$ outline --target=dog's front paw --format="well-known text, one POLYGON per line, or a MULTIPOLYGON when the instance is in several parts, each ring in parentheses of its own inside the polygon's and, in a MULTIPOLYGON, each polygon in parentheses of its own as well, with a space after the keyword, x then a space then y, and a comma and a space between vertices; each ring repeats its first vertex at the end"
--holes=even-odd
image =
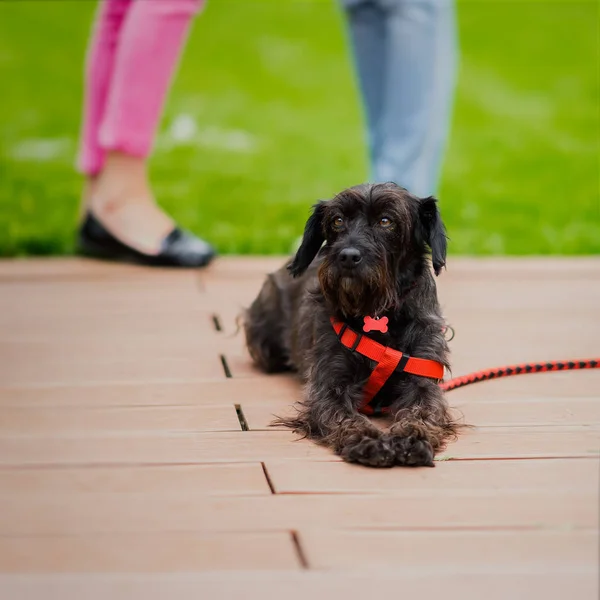
POLYGON ((396 437, 392 438, 391 442, 395 452, 395 464, 402 466, 407 466, 414 467, 425 466, 434 467, 434 452, 432 446, 427 440, 414 436, 396 437))
POLYGON ((344 446, 341 450, 340 454, 343 459, 348 462, 361 464, 367 466, 379 468, 388 468, 396 465, 396 454, 390 442, 389 438, 383 437, 374 438, 368 437, 363 437, 357 442, 344 446))

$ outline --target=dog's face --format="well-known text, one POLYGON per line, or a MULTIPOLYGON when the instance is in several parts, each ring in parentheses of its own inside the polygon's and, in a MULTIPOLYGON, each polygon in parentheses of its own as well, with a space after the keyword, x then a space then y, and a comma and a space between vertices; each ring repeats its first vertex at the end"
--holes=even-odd
POLYGON ((427 250, 431 249, 434 270, 437 276, 445 263, 446 251, 446 234, 434 198, 418 198, 399 186, 390 184, 364 184, 344 190, 330 201, 318 203, 306 225, 302 243, 290 267, 293 276, 298 276, 306 270, 326 241, 322 253, 324 258, 319 270, 319 279, 323 294, 347 316, 379 315, 396 307, 400 300, 400 283, 403 273, 415 260, 421 261, 427 250))

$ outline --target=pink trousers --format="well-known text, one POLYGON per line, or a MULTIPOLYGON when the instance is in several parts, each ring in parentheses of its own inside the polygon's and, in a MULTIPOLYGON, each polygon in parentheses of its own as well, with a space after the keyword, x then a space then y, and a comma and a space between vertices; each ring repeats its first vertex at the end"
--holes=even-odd
POLYGON ((80 147, 77 163, 80 171, 87 175, 94 175, 101 171, 107 151, 120 151, 134 156, 145 157, 150 153, 166 96, 194 15, 200 10, 204 0, 100 0, 86 61, 84 105, 80 147))

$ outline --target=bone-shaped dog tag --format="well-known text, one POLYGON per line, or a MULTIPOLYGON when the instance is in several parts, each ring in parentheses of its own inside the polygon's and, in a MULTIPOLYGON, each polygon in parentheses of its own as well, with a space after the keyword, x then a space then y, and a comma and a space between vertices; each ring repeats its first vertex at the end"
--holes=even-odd
POLYGON ((373 318, 367 315, 364 319, 363 331, 367 333, 371 331, 379 331, 382 333, 386 333, 388 330, 388 317, 382 317, 378 319, 373 318))

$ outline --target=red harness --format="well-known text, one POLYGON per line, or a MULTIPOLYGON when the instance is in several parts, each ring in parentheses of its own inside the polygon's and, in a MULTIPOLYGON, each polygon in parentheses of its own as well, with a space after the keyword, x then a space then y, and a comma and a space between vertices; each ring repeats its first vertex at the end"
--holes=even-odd
MULTIPOLYGON (((332 317, 331 323, 340 341, 345 347, 370 359, 377 363, 365 385, 364 398, 358 410, 364 414, 371 415, 376 413, 380 409, 375 409, 371 404, 372 400, 381 389, 393 372, 404 372, 441 381, 444 374, 444 368, 442 364, 432 360, 415 358, 389 347, 385 346, 366 336, 353 330, 344 323, 332 317)), ((380 412, 388 412, 390 407, 382 407, 380 412)))

